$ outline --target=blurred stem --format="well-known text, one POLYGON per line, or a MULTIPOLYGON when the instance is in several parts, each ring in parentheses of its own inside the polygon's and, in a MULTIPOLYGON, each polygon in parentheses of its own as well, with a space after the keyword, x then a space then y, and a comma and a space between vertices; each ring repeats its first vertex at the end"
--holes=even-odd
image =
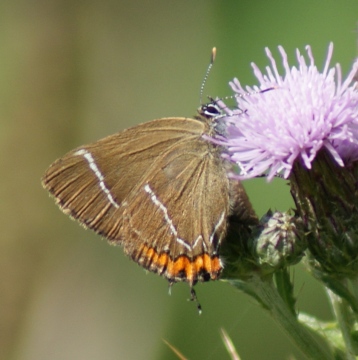
POLYGON ((357 285, 357 280, 355 279, 351 280, 352 284, 351 288, 354 290, 349 289, 347 282, 342 281, 342 279, 336 276, 332 276, 331 274, 324 272, 315 264, 315 260, 310 252, 306 252, 306 266, 311 275, 321 282, 322 282, 324 286, 334 292, 338 296, 346 301, 349 305, 354 313, 358 315, 358 290, 355 285, 357 285))
POLYGON ((309 359, 326 360, 333 360, 333 356, 328 348, 321 344, 319 344, 310 331, 299 323, 296 317, 282 299, 274 285, 271 277, 265 278, 263 279, 256 275, 254 275, 249 281, 233 280, 228 280, 232 285, 257 299, 270 313, 276 322, 282 327, 297 346, 309 359))
POLYGON ((358 278, 356 277, 350 280, 351 282, 353 294, 356 300, 357 298, 358 300, 358 278))
POLYGON ((352 312, 350 307, 348 303, 343 299, 334 293, 334 292, 327 288, 326 290, 328 294, 334 312, 337 320, 338 325, 341 330, 342 335, 344 342, 346 346, 346 359, 351 360, 356 360, 355 351, 355 345, 353 340, 351 336, 352 322, 352 312))
POLYGON ((293 287, 291 282, 290 279, 289 273, 287 268, 274 272, 274 276, 277 290, 289 309, 292 313, 295 317, 296 316, 295 305, 295 300, 293 294, 293 287))

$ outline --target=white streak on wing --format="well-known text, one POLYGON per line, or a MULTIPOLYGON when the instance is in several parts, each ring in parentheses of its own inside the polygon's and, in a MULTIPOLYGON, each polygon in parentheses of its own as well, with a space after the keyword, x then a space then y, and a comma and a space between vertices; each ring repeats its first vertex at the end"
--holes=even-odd
MULTIPOLYGON (((194 248, 198 245, 200 240, 202 241, 203 239, 202 235, 200 234, 195 241, 192 247, 194 248)), ((203 244, 206 251, 206 247, 204 241, 203 244)))
POLYGON ((192 250, 191 246, 188 244, 182 239, 178 237, 176 237, 176 241, 184 246, 190 251, 192 250))
POLYGON ((211 244, 213 240, 216 232, 218 229, 222 224, 225 219, 225 210, 224 213, 223 211, 219 220, 215 226, 213 232, 210 237, 209 241, 210 241, 211 244))
POLYGON ((103 175, 97 166, 93 157, 90 152, 84 149, 80 149, 74 153, 74 155, 83 156, 87 161, 91 170, 92 170, 99 181, 99 185, 102 190, 106 195, 110 203, 117 208, 120 208, 119 204, 115 201, 110 191, 106 186, 103 175))
POLYGON ((208 250, 206 245, 204 241, 202 241, 202 244, 205 252, 209 251, 208 250))
POLYGON ((164 218, 168 225, 172 233, 175 237, 177 242, 181 244, 185 247, 190 251, 192 250, 192 247, 186 242, 182 239, 178 237, 178 234, 176 229, 170 217, 169 216, 167 209, 163 203, 159 200, 153 191, 147 183, 144 187, 144 189, 150 196, 153 203, 163 212, 164 218))

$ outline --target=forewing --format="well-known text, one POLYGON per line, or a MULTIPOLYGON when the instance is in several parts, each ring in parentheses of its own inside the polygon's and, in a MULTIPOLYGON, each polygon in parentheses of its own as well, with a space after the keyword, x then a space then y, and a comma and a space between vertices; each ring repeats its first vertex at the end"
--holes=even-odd
POLYGON ((114 215, 120 222, 123 209, 122 203, 126 203, 126 198, 141 181, 146 177, 150 167, 160 154, 164 152, 174 144, 179 143, 188 138, 194 137, 203 130, 203 125, 196 120, 183 118, 175 119, 168 118, 157 120, 137 126, 107 137, 89 145, 82 146, 70 152, 53 163, 46 172, 42 179, 44 187, 53 195, 63 211, 80 221, 84 225, 105 236, 111 228, 114 215))

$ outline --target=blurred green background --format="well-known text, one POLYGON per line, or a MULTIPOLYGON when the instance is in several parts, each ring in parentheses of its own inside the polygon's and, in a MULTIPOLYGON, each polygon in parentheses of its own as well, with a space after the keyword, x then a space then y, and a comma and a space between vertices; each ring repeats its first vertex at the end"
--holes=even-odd
MULTIPOLYGON (((198 316, 195 304, 188 303, 189 289, 184 283, 174 286, 170 297, 165 279, 146 272, 123 255, 121 249, 108 246, 106 242, 61 214, 40 184, 40 176, 51 162, 71 149, 140 122, 167 116, 192 116, 199 104, 199 89, 214 45, 218 48, 217 60, 205 89, 205 95, 218 96, 230 95, 228 81, 237 76, 243 84, 256 84, 250 66, 252 60, 262 67, 268 64, 263 47, 269 46, 278 59, 277 45, 284 45, 292 64, 296 64, 294 50, 297 46, 303 51, 306 44, 312 45, 317 65, 322 67, 330 40, 335 43, 334 62, 340 62, 345 75, 357 54, 358 0, 294 1, 281 0, 263 1, 160 0, 146 1, 15 0, 0 2, 0 90, 1 200, 0 204, 2 237, 0 243, 0 358, 13 360, 112 359, 178 359, 163 341, 164 339, 177 348, 189 359, 229 359, 220 337, 219 328, 226 328, 243 359, 304 359, 281 330, 253 300, 220 282, 199 284, 196 288, 204 313, 198 316)), ((245 185, 259 215, 270 209, 285 210, 292 206, 287 185, 281 179, 269 184, 263 179, 247 181, 245 185)), ((332 317, 322 288, 298 266, 293 269, 299 309, 327 320, 332 317)))

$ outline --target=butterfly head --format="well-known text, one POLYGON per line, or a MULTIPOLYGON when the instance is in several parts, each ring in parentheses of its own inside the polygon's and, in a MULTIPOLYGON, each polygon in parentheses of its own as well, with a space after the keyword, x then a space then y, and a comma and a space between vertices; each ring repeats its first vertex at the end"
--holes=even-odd
POLYGON ((209 119, 214 119, 222 115, 222 112, 220 108, 216 102, 212 99, 209 103, 201 105, 198 110, 199 115, 204 118, 209 119))

